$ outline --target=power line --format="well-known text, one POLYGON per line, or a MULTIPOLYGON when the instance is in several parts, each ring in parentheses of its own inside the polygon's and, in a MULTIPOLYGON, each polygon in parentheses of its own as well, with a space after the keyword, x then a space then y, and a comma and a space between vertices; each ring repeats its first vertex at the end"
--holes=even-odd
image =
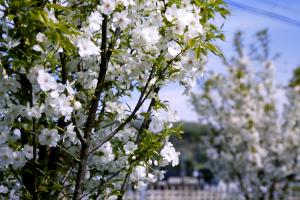
POLYGON ((294 13, 299 14, 300 12, 300 10, 298 9, 292 8, 282 4, 279 4, 277 1, 276 3, 271 0, 265 0, 263 1, 259 0, 255 0, 255 1, 266 4, 267 5, 278 8, 282 10, 283 10, 294 13))
POLYGON ((270 18, 283 22, 287 23, 300 27, 300 21, 296 20, 292 18, 287 17, 283 15, 278 14, 273 12, 262 9, 257 8, 253 7, 243 4, 229 0, 226 0, 227 3, 232 6, 236 7, 240 9, 246 10, 253 13, 258 14, 269 17, 270 18))

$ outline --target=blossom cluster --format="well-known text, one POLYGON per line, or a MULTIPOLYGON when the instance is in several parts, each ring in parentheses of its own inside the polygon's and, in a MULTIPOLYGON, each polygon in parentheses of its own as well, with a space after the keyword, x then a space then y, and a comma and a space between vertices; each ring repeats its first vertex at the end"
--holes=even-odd
POLYGON ((109 199, 122 198, 129 184, 139 187, 162 178, 163 174, 159 169, 166 164, 170 163, 174 166, 179 163, 179 154, 169 140, 171 134, 181 132, 173 124, 177 119, 174 112, 168 110, 168 106, 158 98, 159 89, 171 82, 180 82, 185 88, 187 94, 195 83, 197 73, 202 71, 206 54, 212 41, 221 37, 217 27, 210 24, 211 14, 222 10, 226 15, 226 10, 222 1, 195 1, 185 0, 181 2, 162 0, 139 1, 123 0, 79 1, 75 0, 39 1, 9 1, 3 0, 0 7, 1 28, 0 51, 0 167, 3 174, 0 179, 1 194, 6 197, 11 196, 32 199, 42 198, 50 195, 55 198, 92 199, 109 199), (129 99, 135 94, 139 95, 135 107, 130 107, 124 99, 129 99), (147 100, 151 102, 146 113, 141 108, 147 100), (8 189, 15 192, 9 194, 8 189))

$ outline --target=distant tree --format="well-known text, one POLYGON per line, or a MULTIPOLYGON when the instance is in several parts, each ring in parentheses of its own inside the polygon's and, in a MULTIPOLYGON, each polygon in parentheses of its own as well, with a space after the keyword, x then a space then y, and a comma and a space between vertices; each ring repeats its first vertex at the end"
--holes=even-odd
POLYGON ((274 64, 270 56, 268 35, 265 30, 256 35, 258 40, 252 47, 248 54, 242 42, 242 35, 239 31, 235 36, 234 44, 237 54, 229 61, 223 61, 228 73, 223 74, 211 72, 207 74, 207 78, 199 94, 193 94, 192 102, 202 124, 209 124, 218 130, 202 137, 202 144, 205 148, 208 159, 207 165, 219 178, 228 182, 236 182, 246 200, 255 199, 283 199, 291 185, 298 181, 300 169, 300 92, 299 87, 287 88, 284 91, 288 100, 282 109, 279 109, 280 97, 276 95, 284 89, 276 87, 274 76, 274 64))

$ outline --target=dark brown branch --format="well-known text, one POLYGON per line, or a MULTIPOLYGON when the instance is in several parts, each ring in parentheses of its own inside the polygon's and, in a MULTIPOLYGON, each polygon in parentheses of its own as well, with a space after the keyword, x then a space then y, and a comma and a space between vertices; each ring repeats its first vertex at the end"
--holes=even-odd
POLYGON ((35 128, 36 129, 35 125, 36 121, 34 117, 33 120, 32 131, 34 132, 33 137, 33 168, 34 166, 33 171, 34 175, 33 186, 34 190, 32 196, 33 200, 37 200, 38 199, 37 188, 38 182, 37 184, 38 179, 37 181, 38 176, 37 169, 37 161, 36 163, 37 157, 37 150, 36 135, 35 130, 36 132, 35 128))
MULTIPOLYGON (((154 96, 151 100, 151 101, 148 107, 147 112, 148 116, 144 118, 143 122, 140 128, 139 129, 138 136, 137 134, 136 142, 139 143, 140 136, 142 132, 144 129, 148 129, 151 122, 151 118, 150 117, 151 111, 153 107, 153 105, 154 107, 156 103, 156 99, 154 96)), ((158 93, 160 89, 161 88, 157 87, 154 90, 154 95, 158 95, 158 93)))
POLYGON ((67 80, 67 76, 66 63, 66 57, 65 53, 59 53, 61 64, 61 73, 62 83, 65 84, 66 84, 67 80))
MULTIPOLYGON (((50 149, 48 165, 48 169, 50 172, 50 177, 52 181, 49 183, 49 187, 52 188, 53 187, 53 183, 57 180, 57 174, 58 162, 59 156, 62 156, 60 151, 59 150, 58 146, 54 147, 51 147, 50 149)), ((60 52, 59 55, 60 62, 61 68, 61 80, 62 84, 66 84, 67 82, 67 74, 66 65, 67 61, 66 59, 66 55, 64 52, 60 52)), ((63 129, 67 126, 66 122, 64 121, 64 117, 60 117, 58 121, 58 127, 59 127, 63 129)), ((63 130, 59 129, 59 134, 61 135, 64 133, 63 130)), ((56 194, 52 194, 52 196, 57 196, 59 193, 59 191, 56 191, 56 194)), ((51 195, 48 191, 45 195, 45 197, 51 195)))
POLYGON ((102 29, 102 33, 101 54, 101 58, 100 69, 98 77, 97 84, 94 95, 94 97, 91 102, 90 108, 88 113, 88 117, 85 125, 84 134, 85 143, 81 144, 80 160, 76 179, 75 192, 74 190, 73 200, 79 200, 82 193, 84 179, 86 171, 87 160, 91 136, 91 132, 95 125, 96 114, 101 95, 104 88, 104 83, 109 60, 112 54, 113 48, 120 34, 120 29, 116 28, 114 40, 112 40, 107 49, 107 32, 108 16, 103 14, 102 29))
POLYGON ((80 160, 76 179, 75 190, 73 196, 73 200, 79 200, 82 193, 84 179, 86 172, 86 168, 88 153, 89 145, 91 136, 90 133, 92 129, 94 126, 98 105, 102 91, 102 86, 105 79, 108 61, 107 60, 107 48, 106 50, 107 44, 107 20, 108 20, 106 15, 103 15, 102 28, 102 33, 101 54, 101 58, 100 69, 97 82, 96 90, 94 94, 94 98, 92 100, 88 116, 86 123, 84 132, 84 136, 85 142, 81 144, 80 160))
POLYGON ((96 117, 96 113, 100 99, 100 95, 101 95, 104 83, 106 73, 108 64, 107 55, 107 17, 106 15, 102 16, 104 17, 102 24, 102 34, 101 53, 101 58, 100 69, 98 77, 96 89, 94 94, 94 98, 92 100, 86 124, 84 132, 84 138, 88 140, 91 131, 94 126, 94 122, 96 117))
POLYGON ((126 174, 120 190, 120 194, 118 196, 117 200, 122 200, 124 195, 126 191, 126 186, 129 180, 129 178, 131 173, 129 170, 126 174))

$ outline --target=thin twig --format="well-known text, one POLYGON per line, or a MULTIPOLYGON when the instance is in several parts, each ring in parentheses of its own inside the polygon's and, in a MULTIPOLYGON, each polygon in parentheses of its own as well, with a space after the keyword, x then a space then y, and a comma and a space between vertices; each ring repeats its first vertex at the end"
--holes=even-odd
POLYGON ((58 147, 65 152, 75 160, 78 162, 81 161, 73 155, 72 154, 71 152, 70 152, 66 149, 59 145, 56 146, 58 147))
POLYGON ((76 135, 80 141, 82 143, 86 143, 85 139, 83 137, 79 128, 78 127, 75 119, 73 115, 72 118, 71 116, 72 122, 75 127, 75 131, 76 135))

